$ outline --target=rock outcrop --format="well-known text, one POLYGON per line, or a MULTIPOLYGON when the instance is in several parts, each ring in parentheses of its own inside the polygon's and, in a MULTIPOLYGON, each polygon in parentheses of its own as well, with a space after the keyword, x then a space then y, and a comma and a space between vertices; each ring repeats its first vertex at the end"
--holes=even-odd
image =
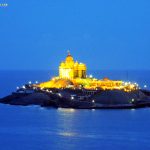
POLYGON ((139 90, 131 92, 126 92, 119 90, 108 90, 104 91, 98 90, 100 91, 95 91, 95 93, 91 95, 87 95, 82 92, 82 90, 75 90, 65 89, 57 90, 55 89, 50 92, 45 90, 46 91, 36 91, 32 93, 12 93, 12 94, 1 99, 0 98, 0 103, 2 103, 14 105, 25 105, 23 106, 30 105, 38 105, 48 107, 52 106, 53 107, 77 108, 80 109, 91 109, 96 108, 94 109, 111 108, 131 108, 146 107, 150 106, 150 91, 145 91, 139 90))

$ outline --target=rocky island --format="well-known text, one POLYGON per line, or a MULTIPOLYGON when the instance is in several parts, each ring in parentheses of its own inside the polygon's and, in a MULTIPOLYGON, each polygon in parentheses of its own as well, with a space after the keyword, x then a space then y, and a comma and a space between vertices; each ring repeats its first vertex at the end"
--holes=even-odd
POLYGON ((113 109, 120 108, 131 108, 150 107, 150 91, 146 90, 142 90, 137 83, 126 82, 118 80, 111 80, 105 77, 101 80, 94 78, 92 75, 88 76, 86 75, 87 69, 85 64, 76 62, 74 60, 69 51, 65 61, 60 63, 59 70, 59 77, 54 77, 49 81, 40 83, 32 84, 30 83, 25 85, 20 88, 18 88, 16 92, 14 92, 10 95, 0 99, 1 104, 2 103, 14 105, 39 105, 45 107, 55 107, 83 109, 96 109, 115 108, 113 109))

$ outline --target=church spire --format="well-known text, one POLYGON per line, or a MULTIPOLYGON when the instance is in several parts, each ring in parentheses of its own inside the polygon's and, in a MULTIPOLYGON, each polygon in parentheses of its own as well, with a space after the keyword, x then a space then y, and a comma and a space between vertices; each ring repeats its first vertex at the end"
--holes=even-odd
POLYGON ((70 55, 71 57, 70 50, 67 51, 69 57, 70 55))

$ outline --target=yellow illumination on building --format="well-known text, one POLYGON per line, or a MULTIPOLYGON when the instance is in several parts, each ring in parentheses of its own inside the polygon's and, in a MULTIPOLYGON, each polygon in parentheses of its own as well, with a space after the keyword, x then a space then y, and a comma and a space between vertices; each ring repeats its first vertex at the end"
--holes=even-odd
POLYGON ((99 89, 104 90, 115 90, 113 89, 122 90, 129 92, 138 89, 138 84, 133 84, 129 82, 124 82, 120 80, 111 80, 107 78, 105 78, 101 80, 99 80, 95 78, 91 75, 88 77, 86 74, 87 69, 85 64, 76 62, 74 60, 69 51, 68 54, 65 60, 66 61, 61 62, 59 68, 59 75, 58 77, 54 77, 49 81, 37 84, 35 84, 36 87, 45 88, 71 88, 75 89, 77 88, 81 89, 82 88, 91 90, 95 90, 99 89))
POLYGON ((59 67, 59 77, 62 78, 72 79, 77 78, 86 78, 86 65, 81 63, 79 63, 76 61, 75 63, 73 58, 70 53, 69 51, 65 61, 61 62, 60 66, 59 67))

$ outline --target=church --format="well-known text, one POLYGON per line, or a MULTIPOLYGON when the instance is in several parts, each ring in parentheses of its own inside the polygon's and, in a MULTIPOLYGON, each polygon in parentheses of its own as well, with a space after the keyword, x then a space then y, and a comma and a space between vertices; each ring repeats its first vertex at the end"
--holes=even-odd
POLYGON ((38 86, 41 88, 81 88, 81 86, 85 89, 90 89, 94 90, 99 88, 104 90, 109 89, 109 90, 116 89, 120 89, 129 90, 134 88, 136 86, 132 85, 127 85, 125 89, 124 88, 123 81, 119 80, 111 80, 107 78, 105 78, 101 80, 91 77, 87 77, 87 69, 86 65, 82 63, 78 63, 77 61, 74 61, 74 59, 71 55, 69 51, 67 56, 65 60, 60 63, 59 68, 59 76, 53 77, 52 80, 46 81, 48 82, 43 82, 37 85, 38 86))
POLYGON ((86 72, 87 68, 86 70, 86 65, 82 63, 78 63, 76 60, 76 63, 68 50, 68 54, 65 60, 66 61, 61 62, 59 68, 59 77, 62 78, 70 79, 81 78, 86 78, 86 72))

